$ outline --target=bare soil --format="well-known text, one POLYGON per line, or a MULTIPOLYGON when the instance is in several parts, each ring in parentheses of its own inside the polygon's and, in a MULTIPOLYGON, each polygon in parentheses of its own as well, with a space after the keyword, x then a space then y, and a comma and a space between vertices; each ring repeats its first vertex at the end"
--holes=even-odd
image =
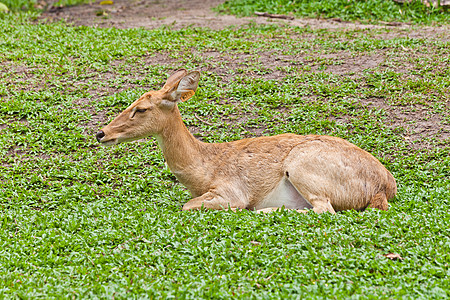
MULTIPOLYGON (((240 26, 251 23, 262 24, 276 24, 325 29, 329 30, 346 29, 391 28, 391 31, 380 31, 380 39, 390 39, 398 37, 425 38, 433 40, 450 41, 450 26, 416 27, 408 24, 396 23, 389 23, 378 25, 343 22, 339 20, 309 19, 301 19, 285 20, 257 17, 240 18, 228 15, 220 15, 210 10, 224 1, 219 0, 115 0, 113 5, 88 4, 70 7, 52 7, 42 14, 41 19, 50 22, 63 19, 76 26, 114 27, 123 29, 128 28, 142 27, 152 29, 162 26, 169 26, 175 30, 186 26, 207 27, 215 30, 226 28, 230 26, 240 26)), ((443 118, 449 116, 430 115, 425 106, 421 105, 405 107, 388 105, 384 99, 365 99, 363 104, 373 108, 384 108, 389 116, 390 124, 394 127, 401 126, 407 129, 405 139, 411 141, 411 146, 415 148, 430 148, 429 140, 435 138, 444 143, 448 142, 450 138, 450 124, 443 122, 443 118)), ((287 66, 294 61, 301 63, 307 63, 308 55, 292 56, 275 56, 270 53, 259 53, 259 57, 248 57, 244 54, 233 56, 216 52, 197 53, 204 60, 210 62, 208 69, 203 71, 213 72, 222 77, 223 82, 234 80, 227 70, 237 68, 249 59, 256 60, 274 71, 264 75, 248 74, 250 76, 274 79, 283 77, 283 71, 277 70, 277 66, 287 66)), ((331 60, 337 63, 327 65, 325 71, 352 77, 364 70, 374 68, 384 69, 386 60, 396 61, 392 56, 384 50, 378 50, 368 55, 354 56, 344 51, 323 55, 324 59, 331 60)), ((157 64, 171 66, 175 69, 179 67, 179 62, 162 54, 144 58, 146 64, 157 64)), ((408 49, 404 49, 407 57, 401 59, 402 63, 395 71, 409 76, 410 67, 408 63, 416 53, 408 53, 408 49)), ((93 123, 102 122, 106 116, 98 116, 86 126, 97 126, 93 123)), ((311 71, 315 72, 319 70, 320 65, 312 64, 311 71)), ((105 94, 116 92, 106 89, 96 93, 105 94)), ((133 85, 124 85, 122 89, 133 88, 133 85)), ((119 65, 125 62, 117 61, 112 63, 119 65)), ((135 73, 134 78, 144 74, 135 73)), ((114 74, 104 74, 104 76, 114 76, 114 74)), ((444 104, 449 108, 449 102, 444 104)))
MULTIPOLYGON (((152 29, 165 25, 177 29, 187 26, 206 27, 216 30, 232 26, 240 26, 251 23, 262 24, 288 24, 294 26, 309 26, 313 28, 333 29, 342 28, 354 29, 379 28, 386 26, 404 28, 409 28, 410 24, 395 22, 384 22, 383 25, 363 24, 343 21, 339 19, 296 19, 290 20, 261 17, 245 17, 241 18, 230 15, 223 15, 213 12, 211 8, 215 7, 224 2, 224 0, 114 0, 112 5, 100 5, 100 1, 84 5, 64 7, 56 7, 52 6, 40 17, 50 21, 63 19, 70 23, 77 25, 121 28, 121 29, 142 27, 152 29)), ((416 37, 442 34, 448 37, 448 28, 440 27, 430 27, 415 33, 412 37, 416 37)))

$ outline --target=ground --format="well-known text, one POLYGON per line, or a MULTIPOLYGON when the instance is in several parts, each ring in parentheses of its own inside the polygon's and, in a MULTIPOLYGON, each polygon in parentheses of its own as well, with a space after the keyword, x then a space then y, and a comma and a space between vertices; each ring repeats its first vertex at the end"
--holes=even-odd
MULTIPOLYGON (((389 29, 379 34, 379 39, 407 38, 425 38, 431 40, 450 41, 449 26, 418 27, 403 23, 390 23, 379 25, 344 22, 340 20, 318 19, 304 19, 284 20, 261 17, 250 17, 239 18, 235 16, 218 14, 210 9, 224 2, 219 0, 169 1, 136 1, 116 0, 113 5, 88 4, 79 6, 51 8, 40 17, 47 21, 64 20, 75 25, 107 27, 114 27, 123 29, 140 27, 152 29, 165 25, 177 30, 187 26, 221 29, 231 26, 240 26, 248 24, 274 24, 308 27, 315 29, 339 30, 389 29)), ((449 114, 430 114, 424 104, 393 107, 385 104, 385 99, 374 97, 363 101, 367 106, 384 108, 389 115, 390 122, 393 127, 401 125, 407 129, 405 139, 411 140, 413 147, 431 147, 429 142, 421 138, 436 138, 444 142, 450 138, 450 122, 443 122, 449 114)), ((369 54, 356 55, 343 51, 320 55, 319 59, 328 61, 326 72, 353 77, 367 69, 385 70, 388 66, 387 62, 391 60, 400 62, 395 71, 403 73, 405 80, 415 78, 410 72, 414 66, 413 61, 430 59, 433 55, 433 48, 427 53, 419 53, 405 48, 402 54, 395 58, 384 49, 373 51, 369 54)), ((212 71, 221 76, 225 82, 233 79, 228 70, 237 68, 249 60, 254 59, 274 71, 261 76, 268 79, 274 79, 283 74, 277 68, 289 66, 294 60, 298 64, 307 64, 311 54, 305 53, 294 55, 275 55, 271 52, 260 52, 257 58, 243 54, 233 56, 213 51, 198 54, 204 61, 208 61, 211 66, 218 65, 222 67, 203 67, 199 71, 212 71)), ((143 61, 142 64, 169 65, 176 69, 179 63, 176 59, 160 54, 143 61)), ((311 72, 323 71, 321 64, 312 63, 311 72)), ((447 68, 447 60, 435 67, 440 70, 447 68)), ((132 85, 123 85, 122 90, 129 89, 132 85)), ((103 121, 100 116, 95 116, 94 121, 103 121)), ((450 106, 447 95, 446 108, 450 106)), ((122 64, 119 60, 113 64, 122 64)), ((256 78, 262 75, 253 74, 256 78)), ((17 70, 22 73, 27 70, 17 70)), ((138 77, 143 74, 134 74, 138 77)))
MULTIPOLYGON (((165 25, 177 29, 187 26, 207 27, 213 29, 221 29, 231 26, 240 26, 250 23, 265 24, 278 23, 299 26, 310 26, 314 28, 332 29, 339 28, 359 29, 370 28, 379 28, 384 26, 349 22, 344 22, 338 19, 295 19, 291 20, 269 19, 262 17, 249 18, 245 17, 239 18, 232 15, 222 15, 210 10, 225 1, 221 0, 184 0, 180 1, 172 0, 163 1, 155 0, 145 1, 141 0, 115 0, 112 5, 99 5, 100 1, 90 4, 67 7, 51 7, 41 17, 50 20, 57 20, 64 19, 75 25, 110 27, 114 27, 123 29, 141 27, 152 29, 165 25)), ((437 34, 444 34, 448 28, 448 27, 431 27, 423 28, 418 32, 414 33, 411 37, 418 37, 433 36, 437 34)), ((395 22, 383 23, 387 26, 410 27, 410 24, 395 22)))

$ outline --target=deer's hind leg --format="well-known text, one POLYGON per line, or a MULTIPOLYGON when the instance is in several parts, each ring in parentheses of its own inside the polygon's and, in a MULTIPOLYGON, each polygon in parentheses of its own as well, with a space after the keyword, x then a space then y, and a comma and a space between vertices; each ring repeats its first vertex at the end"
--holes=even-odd
POLYGON ((185 210, 199 210, 203 209, 220 210, 229 210, 246 209, 246 203, 235 197, 228 195, 224 197, 216 192, 210 191, 198 197, 192 199, 185 204, 182 209, 185 210))
POLYGON ((370 201, 368 208, 375 208, 386 211, 388 210, 388 203, 386 195, 384 192, 380 192, 373 196, 373 197, 370 201))
POLYGON ((312 210, 317 213, 321 213, 328 212, 334 214, 336 213, 329 199, 325 197, 316 196, 314 195, 310 195, 309 200, 313 206, 312 210))

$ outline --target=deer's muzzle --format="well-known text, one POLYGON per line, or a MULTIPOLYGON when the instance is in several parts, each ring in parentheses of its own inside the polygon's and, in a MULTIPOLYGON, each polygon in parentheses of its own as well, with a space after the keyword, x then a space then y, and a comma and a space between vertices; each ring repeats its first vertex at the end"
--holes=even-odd
POLYGON ((96 134, 96 138, 99 143, 101 142, 101 140, 105 135, 105 133, 101 130, 96 134))

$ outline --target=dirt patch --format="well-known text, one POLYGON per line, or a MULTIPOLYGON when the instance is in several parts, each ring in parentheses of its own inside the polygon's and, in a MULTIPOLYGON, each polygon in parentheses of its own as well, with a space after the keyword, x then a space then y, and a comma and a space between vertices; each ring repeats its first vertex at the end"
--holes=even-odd
POLYGON ((379 67, 386 59, 385 51, 380 51, 370 55, 358 55, 352 54, 346 51, 341 51, 339 52, 314 56, 312 61, 305 60, 303 64, 312 64, 311 71, 331 73, 338 75, 343 75, 345 74, 353 78, 352 74, 357 74, 365 70, 379 67))
POLYGON ((51 21, 63 19, 75 25, 126 28, 132 28, 143 27, 151 29, 166 25, 176 29, 188 26, 201 27, 208 27, 212 29, 222 29, 228 26, 240 26, 251 22, 262 23, 267 23, 266 19, 242 18, 237 18, 233 16, 223 15, 218 15, 210 9, 224 2, 219 0, 180 0, 182 1, 168 0, 163 1, 157 0, 143 1, 115 0, 113 5, 88 4, 84 5, 69 7, 55 8, 45 13, 40 17, 51 21))
MULTIPOLYGON (((437 146, 430 140, 437 139, 444 145, 450 141, 450 124, 445 122, 443 119, 448 116, 437 114, 430 114, 428 108, 422 105, 410 106, 392 106, 387 104, 383 98, 371 98, 369 99, 364 99, 361 101, 364 106, 375 109, 382 109, 387 112, 388 118, 387 124, 394 128, 400 127, 405 129, 403 137, 409 143, 411 147, 416 149, 433 148, 437 146)), ((446 103, 448 109, 450 110, 450 103, 446 103)))
POLYGON ((115 0, 113 5, 99 5, 100 1, 90 4, 75 6, 51 8, 42 14, 41 18, 49 21, 64 20, 77 26, 87 26, 114 27, 124 29, 141 27, 152 29, 164 26, 170 26, 175 29, 191 26, 198 27, 207 27, 215 30, 233 26, 242 26, 250 23, 263 24, 277 24, 303 27, 307 26, 311 28, 332 30, 345 28, 351 30, 358 29, 391 28, 395 29, 393 35, 401 35, 415 37, 438 35, 448 37, 448 27, 430 27, 420 31, 408 32, 412 25, 399 23, 387 23, 383 25, 363 24, 356 22, 346 22, 339 19, 299 19, 287 20, 262 17, 245 17, 241 18, 230 15, 221 15, 210 10, 225 1, 222 0, 115 0))

